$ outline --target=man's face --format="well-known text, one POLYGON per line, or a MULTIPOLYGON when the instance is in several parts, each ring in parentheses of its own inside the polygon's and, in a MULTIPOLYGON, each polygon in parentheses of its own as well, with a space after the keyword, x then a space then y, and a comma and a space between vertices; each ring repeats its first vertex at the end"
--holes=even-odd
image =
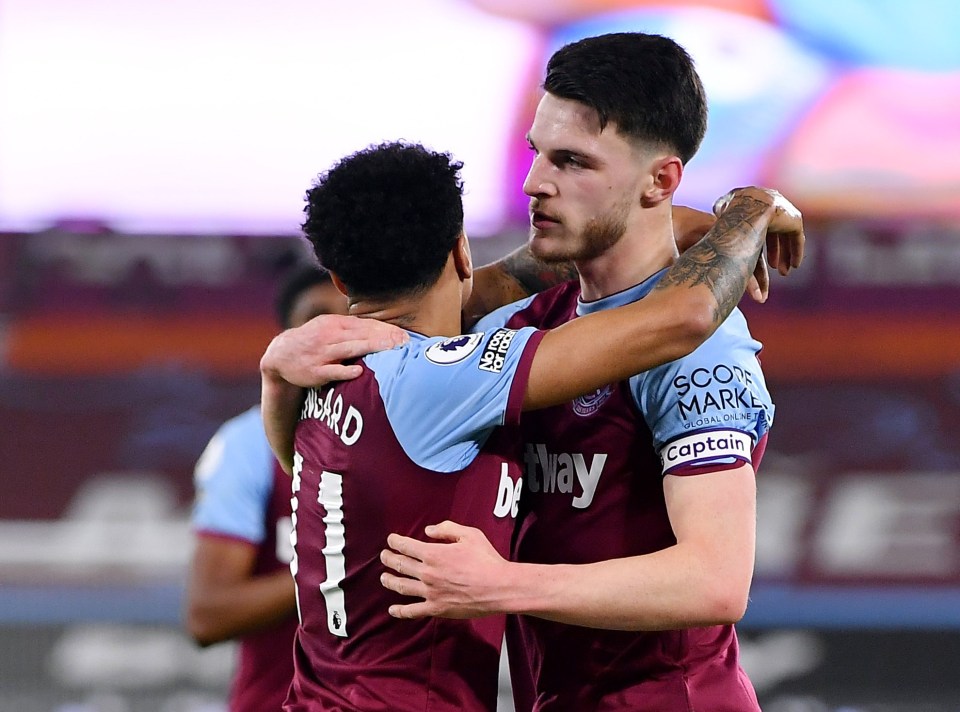
POLYGON ((640 211, 640 193, 646 173, 637 149, 617 132, 615 124, 610 121, 601 133, 597 114, 593 109, 573 100, 562 99, 547 93, 540 102, 527 139, 535 155, 523 187, 530 200, 531 228, 530 243, 533 254, 546 261, 589 260, 602 254, 622 237, 640 211))
POLYGON ((292 304, 289 317, 291 327, 299 327, 314 317, 323 314, 347 314, 347 303, 346 299, 331 282, 324 282, 312 286, 302 291, 292 304))

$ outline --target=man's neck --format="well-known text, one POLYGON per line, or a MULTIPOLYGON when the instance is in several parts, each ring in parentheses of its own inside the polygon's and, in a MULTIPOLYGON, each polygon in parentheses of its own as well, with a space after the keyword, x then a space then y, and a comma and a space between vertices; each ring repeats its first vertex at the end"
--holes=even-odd
POLYGON ((629 229, 616 244, 597 257, 575 263, 579 274, 582 298, 586 301, 594 301, 630 288, 642 282, 657 272, 671 265, 678 255, 677 249, 672 230, 672 224, 668 215, 665 221, 662 217, 655 224, 629 229))
POLYGON ((456 336, 461 332, 460 311, 455 308, 451 308, 451 304, 457 304, 456 298, 460 295, 447 295, 444 290, 435 288, 424 293, 384 300, 362 299, 351 301, 348 313, 352 316, 377 319, 426 336, 456 336))

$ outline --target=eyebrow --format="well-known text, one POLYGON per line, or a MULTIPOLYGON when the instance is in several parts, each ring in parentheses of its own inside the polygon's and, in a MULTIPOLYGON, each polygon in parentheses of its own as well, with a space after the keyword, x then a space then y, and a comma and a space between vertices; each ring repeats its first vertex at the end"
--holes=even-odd
POLYGON ((572 148, 556 148, 545 151, 540 150, 532 139, 530 132, 527 132, 525 137, 529 147, 538 152, 547 154, 552 163, 571 158, 575 158, 586 167, 597 167, 603 163, 597 156, 572 148))
MULTIPOLYGON (((590 159, 590 155, 573 148, 555 148, 548 151, 549 153, 559 155, 574 156, 586 159, 590 159)), ((529 146, 536 148, 536 145, 528 132, 525 137, 529 146)))

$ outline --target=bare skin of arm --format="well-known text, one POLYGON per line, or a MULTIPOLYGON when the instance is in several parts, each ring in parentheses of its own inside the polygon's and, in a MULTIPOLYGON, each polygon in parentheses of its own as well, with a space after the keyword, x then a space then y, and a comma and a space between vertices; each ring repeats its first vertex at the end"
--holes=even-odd
POLYGON ((689 354, 713 333, 739 302, 765 242, 767 231, 793 236, 788 259, 795 259, 797 266, 802 258, 803 236, 799 212, 778 193, 750 187, 727 197, 721 214, 705 238, 682 254, 646 298, 631 304, 576 319, 546 333, 533 359, 523 405, 525 411, 563 403, 580 395, 689 354))
POLYGON ((360 366, 342 363, 373 352, 392 348, 408 341, 408 334, 399 327, 372 319, 326 314, 310 320, 308 328, 289 329, 274 338, 261 359, 261 413, 267 438, 276 457, 287 474, 291 474, 293 465, 293 435, 306 388, 324 384, 332 381, 356 378, 362 370, 360 366), (300 349, 289 349, 284 347, 292 331, 296 331, 300 349), (289 382, 279 375, 282 371, 286 376, 296 372, 297 378, 289 382))
POLYGON ((755 543, 755 478, 750 464, 737 469, 686 477, 667 475, 664 479, 665 499, 678 544, 650 554, 579 565, 546 565, 511 562, 500 557, 480 530, 448 521, 426 528, 426 534, 438 544, 391 534, 380 559, 392 572, 383 573, 381 581, 386 588, 424 601, 389 607, 390 615, 400 618, 440 617, 469 618, 502 613, 525 614, 569 624, 616 630, 665 630, 734 623, 744 615, 753 570, 755 543))
POLYGON ((257 548, 248 543, 230 539, 200 535, 190 566, 185 618, 187 630, 198 644, 205 646, 235 638, 277 623, 296 611, 296 605, 293 579, 288 569, 261 576, 253 576, 257 548))
MULTIPOLYGON (((308 327, 281 333, 272 341, 261 360, 262 387, 261 404, 264 427, 272 449, 285 471, 291 474, 293 462, 293 435, 305 388, 356 377, 360 371, 359 366, 341 365, 342 361, 403 343, 407 336, 402 329, 370 319, 325 315, 313 319, 308 327), (292 331, 296 333, 295 339, 305 339, 298 348, 288 348, 292 331)), ((474 271, 473 295, 464 308, 464 320, 470 323, 503 305, 576 277, 575 269, 570 264, 548 265, 535 259, 525 246, 499 261, 474 271)), ((674 206, 673 213, 675 236, 681 251, 690 248, 715 224, 716 217, 688 208, 674 206)), ((797 265, 803 248, 791 242, 792 235, 767 232, 768 263, 784 274, 797 265)), ((673 336, 689 329, 684 338, 696 340, 705 322, 690 322, 690 313, 674 314, 672 322, 665 312, 657 324, 651 324, 650 334, 644 343, 657 345, 654 333, 659 328, 670 329, 672 334, 659 333, 669 341, 673 336)), ((766 298, 767 283, 765 262, 757 259, 754 276, 750 278, 750 291, 759 302, 766 298)), ((553 400, 537 405, 536 396, 530 403, 531 408, 551 404, 553 400)), ((591 390, 580 383, 574 395, 591 390)), ((688 352, 688 348, 676 352, 674 359, 688 352)), ((670 349, 679 342, 671 341, 670 349)))
MULTIPOLYGON (((497 261, 474 271, 474 284, 471 296, 463 309, 463 326, 466 331, 481 318, 500 307, 540 292, 558 284, 577 278, 577 271, 572 263, 545 263, 533 256, 525 244, 497 261)), ((673 219, 675 239, 681 253, 693 246, 712 228, 716 220, 714 215, 683 206, 673 206, 673 219)), ((793 267, 788 262, 780 262, 779 237, 769 237, 768 242, 768 261, 759 260, 747 289, 753 299, 759 302, 765 302, 769 291, 767 264, 785 274, 793 267)))

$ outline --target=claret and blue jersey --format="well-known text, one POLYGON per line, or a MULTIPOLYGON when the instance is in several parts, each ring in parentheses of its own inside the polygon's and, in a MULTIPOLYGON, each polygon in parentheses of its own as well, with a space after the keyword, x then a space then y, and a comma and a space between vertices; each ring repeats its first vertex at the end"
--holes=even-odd
MULTIPOLYGON (((774 412, 756 356, 760 347, 737 312, 695 353, 563 405, 527 413, 516 429, 533 351, 543 332, 590 311, 618 306, 643 297, 657 281, 658 275, 632 289, 591 305, 579 302, 579 286, 572 282, 500 310, 481 322, 474 333, 447 339, 426 339, 414 334, 408 346, 364 357, 362 377, 309 392, 297 431, 294 487, 295 571, 302 622, 295 650, 296 675, 285 709, 493 710, 496 705, 496 675, 504 622, 500 617, 462 621, 438 619, 397 621, 387 615, 389 605, 408 601, 381 587, 379 554, 390 531, 422 539, 424 526, 447 519, 482 529, 498 550, 520 560, 547 563, 583 563, 657 551, 675 543, 664 503, 663 474, 696 474, 758 462, 774 412), (520 519, 512 551, 509 546, 518 510, 520 519)), ((537 709, 588 709, 605 700, 640 710, 709 709, 756 710, 756 697, 738 665, 736 634, 731 626, 647 633, 594 630, 521 616, 509 637, 515 658, 527 660, 534 680, 537 709)))
MULTIPOLYGON (((521 562, 582 564, 655 552, 676 543, 667 512, 663 489, 664 475, 697 475, 759 462, 775 412, 757 358, 761 345, 751 337, 742 314, 737 310, 692 354, 559 406, 526 413, 522 421, 525 484, 513 557, 521 562)), ((662 712, 691 709, 758 710, 752 687, 737 665, 737 637, 732 626, 643 633, 589 629, 520 616, 508 636, 513 660, 528 660, 535 683, 536 710, 625 709, 662 712)), ((661 273, 632 288, 593 303, 581 303, 579 284, 573 281, 492 313, 477 325, 482 330, 495 326, 553 328, 580 316, 633 302, 649 294, 661 273)))
MULTIPOLYGON (((275 460, 264 431, 258 405, 222 424, 198 461, 195 472, 196 500, 192 515, 192 526, 197 535, 227 538, 248 544, 256 550, 254 575, 269 574, 287 568, 291 559, 290 539, 291 518, 290 479, 275 460)), ((297 624, 296 617, 292 615, 276 624, 244 636, 240 639, 238 661, 231 687, 229 705, 230 712, 258 712, 264 709, 276 709, 285 697, 293 674, 293 666, 290 652, 297 624)))
POLYGON ((493 710, 496 706, 499 661, 504 625, 502 617, 471 620, 396 620, 387 615, 389 605, 408 601, 380 586, 380 554, 391 531, 423 539, 424 526, 448 519, 482 529, 500 552, 508 556, 522 478, 519 462, 520 442, 517 426, 532 356, 543 333, 531 328, 492 330, 445 339, 413 335, 406 346, 364 357, 361 377, 309 391, 295 435, 294 482, 294 570, 301 622, 295 647, 295 675, 285 710, 369 709, 414 710, 493 710))

